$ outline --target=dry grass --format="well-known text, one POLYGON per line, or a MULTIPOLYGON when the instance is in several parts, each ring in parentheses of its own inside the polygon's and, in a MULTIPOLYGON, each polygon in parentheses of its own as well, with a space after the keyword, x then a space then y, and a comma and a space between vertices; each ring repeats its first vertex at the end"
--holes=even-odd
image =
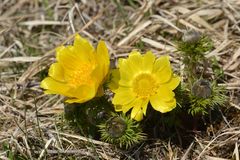
POLYGON ((211 160, 232 159, 239 160, 240 116, 240 68, 240 0, 199 0, 195 1, 187 0, 125 0, 117 4, 121 0, 80 0, 76 1, 58 0, 2 0, 0 4, 0 98, 0 159, 7 159, 12 157, 26 159, 137 159, 207 159, 211 160), (108 144, 102 142, 77 135, 66 127, 61 117, 63 110, 63 97, 44 95, 38 84, 46 74, 48 66, 54 61, 54 48, 60 45, 70 43, 76 31, 94 43, 99 39, 103 39, 107 42, 112 58, 126 56, 134 47, 144 51, 150 49, 158 55, 169 54, 176 68, 182 67, 179 62, 179 56, 176 52, 174 40, 183 30, 189 27, 209 35, 213 39, 215 48, 207 57, 216 56, 226 75, 223 85, 227 88, 230 96, 229 105, 222 109, 223 121, 211 124, 206 131, 196 133, 193 142, 184 148, 171 142, 171 140, 151 140, 129 151, 122 151, 108 144))

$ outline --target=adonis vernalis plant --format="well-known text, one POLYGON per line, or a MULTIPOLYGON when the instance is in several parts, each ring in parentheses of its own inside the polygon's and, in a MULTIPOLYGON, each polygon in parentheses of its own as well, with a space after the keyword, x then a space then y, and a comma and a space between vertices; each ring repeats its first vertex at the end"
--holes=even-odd
POLYGON ((108 73, 110 61, 109 58, 108 50, 104 41, 99 41, 98 45, 96 50, 89 42, 89 41, 83 38, 78 34, 76 34, 73 45, 57 47, 56 52, 56 62, 51 65, 48 73, 49 77, 45 78, 41 83, 41 88, 45 89, 45 93, 50 94, 61 94, 69 98, 65 102, 72 103, 83 103, 90 100, 96 96, 100 96, 103 95, 103 84, 106 77, 108 73))
POLYGON ((182 85, 184 92, 189 94, 181 98, 185 99, 184 101, 189 103, 183 108, 188 108, 188 113, 196 117, 201 115, 202 116, 208 114, 210 111, 219 106, 223 106, 226 102, 227 98, 225 89, 217 84, 217 78, 214 74, 210 76, 209 75, 207 67, 212 68, 214 73, 214 65, 210 65, 213 58, 205 58, 206 53, 213 49, 213 43, 211 39, 207 36, 203 35, 197 31, 191 30, 187 30, 182 37, 182 39, 178 43, 178 50, 183 58, 183 62, 185 66, 184 74, 186 75, 186 79, 188 83, 183 82, 182 85))
POLYGON ((180 83, 180 77, 174 75, 172 70, 168 56, 161 56, 160 58, 156 59, 155 55, 150 51, 143 55, 136 51, 132 51, 127 59, 120 59, 119 62, 118 69, 112 72, 112 81, 109 86, 115 94, 112 101, 115 107, 115 111, 123 111, 123 114, 127 112, 132 108, 131 114, 131 118, 139 121, 143 119, 143 115, 146 115, 147 108, 149 101, 155 110, 164 113, 170 111, 176 107, 176 102, 175 95, 173 91, 180 83))

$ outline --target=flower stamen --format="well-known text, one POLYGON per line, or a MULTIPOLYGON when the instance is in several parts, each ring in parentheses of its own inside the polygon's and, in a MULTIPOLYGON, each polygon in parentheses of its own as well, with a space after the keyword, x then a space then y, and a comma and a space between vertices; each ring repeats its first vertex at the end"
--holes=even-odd
POLYGON ((158 90, 158 86, 155 79, 151 74, 146 73, 142 73, 138 75, 137 75, 133 81, 133 91, 136 93, 137 97, 142 98, 147 98, 155 94, 156 94, 157 90, 158 90))
POLYGON ((86 63, 82 63, 80 67, 77 68, 79 69, 74 70, 70 75, 69 80, 69 84, 71 84, 73 86, 77 86, 91 83, 92 80, 91 75, 92 72, 94 68, 94 65, 92 64, 86 63))

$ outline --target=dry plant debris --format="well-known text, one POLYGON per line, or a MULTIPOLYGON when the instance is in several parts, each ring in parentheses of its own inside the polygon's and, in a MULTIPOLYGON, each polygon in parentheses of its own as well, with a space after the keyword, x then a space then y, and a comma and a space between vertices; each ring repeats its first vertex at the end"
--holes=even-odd
POLYGON ((27 0, 2 0, 0 4, 0 120, 0 159, 105 159, 211 159, 239 159, 240 131, 240 38, 240 0, 200 0, 196 1, 186 0, 108 0, 104 1, 96 0, 56 0, 41 0, 37 1, 27 0), (179 56, 176 52, 175 39, 187 29, 193 29, 208 35, 214 40, 214 50, 206 55, 207 57, 216 56, 217 62, 224 71, 225 75, 222 85, 226 87, 230 96, 229 105, 221 110, 221 121, 211 123, 206 131, 196 132, 191 143, 183 146, 175 144, 170 140, 152 140, 136 148, 132 148, 130 152, 120 150, 109 144, 75 134, 65 123, 61 116, 63 111, 63 97, 44 95, 38 84, 46 74, 49 66, 54 61, 55 47, 72 42, 75 32, 79 33, 94 43, 101 38, 106 41, 113 60, 120 57, 125 57, 134 47, 145 51, 150 49, 158 55, 170 54, 174 68, 182 68, 179 56))

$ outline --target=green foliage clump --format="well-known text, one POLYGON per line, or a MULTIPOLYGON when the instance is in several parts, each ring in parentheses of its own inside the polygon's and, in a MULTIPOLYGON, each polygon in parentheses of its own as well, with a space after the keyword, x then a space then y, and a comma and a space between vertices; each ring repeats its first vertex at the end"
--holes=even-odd
POLYGON ((106 121, 110 115, 110 111, 111 112, 113 107, 112 106, 104 97, 98 97, 94 99, 85 103, 81 103, 66 104, 64 107, 64 116, 71 126, 73 127, 83 135, 87 135, 92 137, 96 137, 98 134, 98 130, 97 125, 101 123, 106 121))
POLYGON ((195 115, 203 115, 207 114, 209 110, 213 110, 214 108, 218 106, 222 106, 226 103, 227 97, 225 94, 225 88, 220 86, 217 86, 216 82, 215 82, 211 84, 211 93, 209 96, 205 97, 198 97, 192 94, 190 94, 190 105, 191 103, 189 110, 188 108, 188 113, 189 113, 194 116, 195 115))
POLYGON ((224 72, 222 66, 221 68, 218 62, 214 56, 211 60, 211 66, 213 71, 214 77, 217 79, 215 80, 222 79, 224 78, 224 72))
POLYGON ((200 74, 197 72, 200 66, 201 66, 207 61, 205 57, 205 54, 213 49, 213 44, 212 40, 208 37, 204 35, 201 35, 199 32, 192 30, 188 31, 186 31, 182 37, 182 40, 178 41, 177 44, 178 47, 177 48, 182 57, 183 64, 185 64, 185 73, 188 78, 189 83, 192 83, 194 79, 198 78, 200 78, 196 76, 200 74))
POLYGON ((190 42, 188 41, 179 41, 178 44, 178 51, 183 54, 184 60, 183 62, 185 63, 189 63, 185 60, 188 60, 196 62, 202 59, 204 59, 204 56, 206 52, 212 50, 213 48, 213 43, 210 38, 206 36, 200 35, 198 40, 194 40, 190 42))
MULTIPOLYGON (((145 132, 154 137, 157 136, 168 135, 175 136, 172 132, 178 127, 180 128, 185 125, 183 124, 189 117, 194 119, 192 123, 194 129, 198 127, 194 126, 199 119, 210 112, 217 107, 225 105, 227 98, 225 88, 217 85, 218 78, 222 77, 223 73, 216 60, 217 59, 209 59, 205 58, 205 54, 213 49, 213 43, 211 39, 204 35, 192 30, 185 32, 182 38, 178 43, 178 50, 181 54, 185 69, 183 73, 184 79, 178 87, 174 91, 177 102, 177 107, 169 113, 160 113, 148 108, 147 113, 148 117, 140 123, 130 118, 128 113, 120 115, 113 113, 113 107, 106 98, 96 98, 88 102, 81 104, 70 104, 65 106, 65 117, 71 125, 78 129, 81 134, 99 138, 103 141, 113 144, 121 148, 127 149, 145 140, 146 136, 141 129, 143 128, 145 132), (208 67, 211 67, 213 74, 209 75, 206 74, 208 67), (200 73, 199 68, 204 68, 200 73), (206 64, 210 64, 212 65, 203 66, 206 64), (164 130, 164 133, 159 133, 164 130)), ((137 49, 144 50, 144 44, 140 41, 136 45, 137 49)), ((105 89, 111 85, 114 85, 111 87, 116 87, 114 83, 110 84, 108 81, 104 86, 105 89)), ((113 80, 110 73, 109 79, 113 80)))
MULTIPOLYGON (((223 75, 223 72, 219 66, 216 60, 212 59, 206 59, 205 54, 213 49, 213 44, 212 40, 208 37, 204 35, 201 35, 199 32, 192 30, 185 32, 182 38, 182 40, 178 42, 178 50, 183 58, 183 62, 185 66, 184 74, 186 77, 186 82, 182 82, 182 88, 181 92, 186 94, 183 96, 177 94, 177 98, 182 96, 181 105, 188 110, 186 111, 193 116, 198 115, 206 115, 209 111, 213 109, 217 106, 222 106, 226 103, 227 97, 225 92, 225 88, 217 86, 217 78, 223 75), (209 65, 212 69, 214 74, 213 83, 211 83, 207 80, 200 78, 204 75, 206 75, 206 70, 204 70, 200 74, 198 68, 204 68, 208 67, 203 64, 213 64, 209 65)), ((206 79, 211 79, 213 76, 209 77, 206 79)))
POLYGON ((113 114, 111 118, 109 118, 106 122, 101 124, 102 125, 98 125, 100 133, 101 133, 101 140, 105 141, 106 142, 114 144, 120 147, 121 148, 125 147, 126 149, 133 146, 133 145, 137 144, 142 141, 146 138, 145 134, 143 133, 141 128, 138 122, 129 118, 127 115, 119 115, 113 114))

